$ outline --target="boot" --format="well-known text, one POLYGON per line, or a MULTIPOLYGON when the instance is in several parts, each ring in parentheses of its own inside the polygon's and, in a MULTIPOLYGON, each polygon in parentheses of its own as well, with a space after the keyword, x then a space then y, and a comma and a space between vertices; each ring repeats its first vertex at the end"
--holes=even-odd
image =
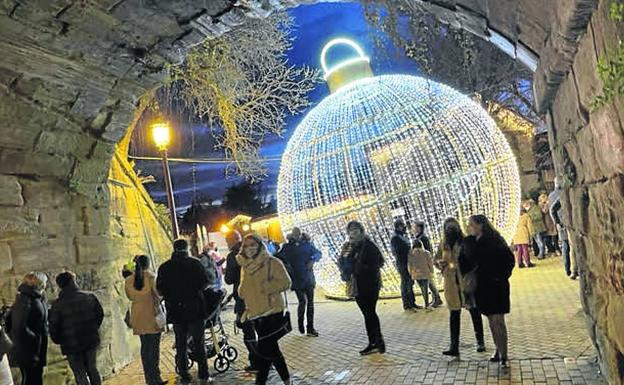
POLYGON ((306 332, 304 325, 303 319, 299 318, 298 323, 298 329, 300 333, 301 334, 305 334, 306 332))
POLYGON ((443 352, 443 355, 452 356, 459 356, 459 347, 460 325, 460 310, 452 310, 450 313, 450 338, 451 340, 449 349, 443 352))

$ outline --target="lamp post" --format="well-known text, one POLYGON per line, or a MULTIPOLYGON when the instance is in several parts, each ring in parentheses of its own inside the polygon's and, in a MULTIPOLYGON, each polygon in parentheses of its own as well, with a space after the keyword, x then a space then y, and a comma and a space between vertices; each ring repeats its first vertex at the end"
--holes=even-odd
POLYGON ((169 164, 167 154, 167 147, 170 142, 170 127, 166 122, 160 121, 151 125, 152 137, 158 149, 161 153, 164 177, 168 206, 170 213, 173 239, 177 239, 179 236, 179 230, 177 220, 176 211, 171 179, 169 164))

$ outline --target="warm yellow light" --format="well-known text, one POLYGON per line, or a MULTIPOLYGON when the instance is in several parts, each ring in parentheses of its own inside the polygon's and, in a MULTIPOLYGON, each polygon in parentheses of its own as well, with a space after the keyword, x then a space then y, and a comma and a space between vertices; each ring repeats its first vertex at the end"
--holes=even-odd
POLYGON ((245 224, 242 226, 242 230, 245 232, 248 232, 250 230, 250 226, 249 224, 245 224))
POLYGON ((227 225, 223 224, 220 228, 220 231, 223 233, 227 233, 231 230, 230 229, 227 225))
POLYGON ((157 122, 152 125, 152 137, 157 147, 162 150, 166 149, 170 142, 170 129, 169 125, 165 122, 157 122))

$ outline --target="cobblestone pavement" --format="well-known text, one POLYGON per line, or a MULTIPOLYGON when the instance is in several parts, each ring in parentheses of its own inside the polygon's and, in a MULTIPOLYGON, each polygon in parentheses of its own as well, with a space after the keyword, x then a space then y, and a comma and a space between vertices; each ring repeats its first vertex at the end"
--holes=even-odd
MULTIPOLYGON (((448 345, 448 310, 443 307, 432 311, 404 312, 398 300, 381 301, 378 308, 388 351, 385 355, 359 357, 358 352, 366 343, 362 317, 353 302, 321 301, 317 303, 317 328, 322 335, 318 338, 301 336, 295 331, 281 341, 281 345, 296 384, 412 384, 443 385, 448 384, 503 385, 606 384, 599 373, 595 358, 595 352, 587 335, 579 300, 578 283, 565 277, 560 258, 554 257, 541 262, 535 269, 515 270, 512 279, 512 313, 508 316, 510 369, 500 371, 497 365, 487 362, 493 345, 489 331, 485 331, 488 353, 477 353, 469 315, 465 313, 462 317, 461 360, 445 358, 440 353, 448 345)), ((247 364, 242 356, 234 364, 230 371, 215 376, 215 384, 252 384, 254 379, 240 370, 247 364)), ((117 375, 107 381, 105 385, 139 384, 143 381, 140 363, 138 359, 117 375)), ((168 335, 163 343, 162 370, 174 385, 172 336, 168 335)), ((233 335, 233 324, 229 309, 224 319, 231 343, 245 356, 240 335, 233 335)), ((270 384, 281 383, 274 372, 270 384)))

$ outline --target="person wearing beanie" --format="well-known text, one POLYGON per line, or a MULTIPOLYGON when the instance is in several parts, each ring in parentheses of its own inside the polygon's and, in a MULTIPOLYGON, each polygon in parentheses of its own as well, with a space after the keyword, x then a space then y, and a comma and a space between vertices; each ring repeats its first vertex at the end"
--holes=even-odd
POLYGON ((164 298, 167 315, 167 322, 173 324, 175 336, 176 354, 176 367, 182 383, 191 383, 191 377, 188 370, 187 342, 190 335, 193 345, 193 350, 198 354, 198 377, 203 384, 211 380, 205 354, 204 341, 204 327, 207 316, 203 293, 210 284, 204 268, 199 260, 189 255, 188 248, 188 242, 184 239, 177 239, 173 244, 173 251, 171 259, 162 264, 158 270, 156 285, 157 291, 164 298))

